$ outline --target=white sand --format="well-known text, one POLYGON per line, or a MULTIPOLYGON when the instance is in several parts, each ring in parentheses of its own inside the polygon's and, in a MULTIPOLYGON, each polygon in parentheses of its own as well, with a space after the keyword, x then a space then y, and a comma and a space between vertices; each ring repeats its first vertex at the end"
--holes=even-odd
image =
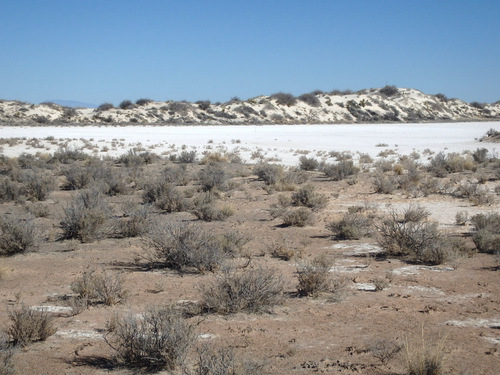
POLYGON ((308 157, 324 156, 331 151, 346 151, 366 153, 375 158, 382 150, 393 149, 399 154, 408 154, 413 151, 422 152, 426 149, 436 152, 461 152, 483 147, 498 155, 500 145, 476 141, 491 128, 500 131, 500 122, 472 122, 468 123, 386 124, 312 125, 180 126, 94 126, 56 127, 52 126, 34 127, 0 127, 0 138, 24 137, 28 140, 33 138, 43 140, 43 149, 31 147, 25 142, 9 148, 8 144, 1 145, 5 156, 16 156, 22 153, 53 152, 59 147, 44 139, 50 135, 59 141, 68 140, 70 146, 81 147, 87 140, 96 146, 94 151, 86 150, 101 156, 108 154, 114 156, 122 154, 131 148, 140 146, 160 154, 165 151, 179 152, 184 144, 187 150, 195 150, 199 153, 218 150, 237 151, 243 159, 249 161, 251 154, 258 151, 266 158, 273 158, 284 164, 295 165, 303 152, 309 151, 308 157), (120 145, 114 148, 110 145, 113 140, 120 145), (110 147, 108 151, 101 151, 104 146, 110 147), (387 147, 377 146, 386 143, 387 147))

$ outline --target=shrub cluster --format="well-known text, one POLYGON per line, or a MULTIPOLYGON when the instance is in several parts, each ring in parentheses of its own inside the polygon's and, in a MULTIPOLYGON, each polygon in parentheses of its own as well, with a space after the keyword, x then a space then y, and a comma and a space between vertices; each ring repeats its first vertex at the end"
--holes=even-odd
POLYGON ((90 305, 101 304, 111 306, 121 302, 125 299, 127 294, 123 287, 123 281, 120 275, 114 275, 108 272, 99 273, 94 270, 85 271, 85 272, 71 283, 71 290, 78 295, 78 299, 86 306, 90 305))
POLYGON ((24 219, 18 218, 14 218, 8 215, 2 215, 0 218, 0 255, 12 255, 36 250, 37 246, 38 233, 31 217, 24 219))
POLYGON ((36 310, 23 305, 11 311, 9 315, 12 324, 7 331, 12 341, 14 346, 25 346, 32 342, 40 341, 44 341, 56 332, 56 330, 53 326, 53 319, 47 312, 36 310))
POLYGON ((373 224, 372 220, 366 216, 360 213, 346 213, 341 220, 337 221, 332 221, 326 225, 326 229, 330 230, 334 235, 336 239, 341 240, 357 240, 370 235, 373 230, 372 228, 373 224))
POLYGON ((495 212, 487 213, 488 214, 483 213, 475 215, 470 219, 476 231, 473 236, 473 240, 478 250, 482 252, 493 253, 500 252, 500 214, 495 212))

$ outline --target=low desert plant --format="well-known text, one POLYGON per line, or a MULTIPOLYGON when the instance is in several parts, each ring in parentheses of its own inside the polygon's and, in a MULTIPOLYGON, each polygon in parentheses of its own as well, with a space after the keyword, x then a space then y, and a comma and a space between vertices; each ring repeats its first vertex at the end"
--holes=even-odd
POLYGON ((460 211, 456 213, 455 218, 455 223, 458 225, 466 225, 467 221, 469 220, 469 216, 467 211, 460 211))
POLYGON ((319 163, 317 159, 312 157, 310 158, 304 155, 302 155, 299 159, 299 168, 302 170, 308 171, 312 171, 318 168, 319 167, 319 163))
POLYGON ((445 339, 440 339, 434 342, 425 337, 424 330, 423 327, 420 337, 412 340, 408 338, 405 338, 403 348, 403 356, 405 360, 408 373, 408 375, 439 375, 443 374, 443 364, 446 348, 446 343, 445 339))
POLYGON ((187 208, 187 202, 180 190, 173 184, 160 177, 155 181, 146 183, 142 195, 142 199, 145 204, 153 204, 158 208, 170 213, 173 212, 181 212, 187 208))
POLYGON ((126 298, 127 293, 123 288, 123 281, 121 275, 113 274, 109 272, 103 272, 99 273, 94 270, 88 270, 83 273, 71 283, 71 290, 78 295, 80 300, 85 302, 85 305, 91 305, 102 304, 110 306, 120 303, 126 298))
POLYGON ((92 188, 75 195, 68 207, 64 208, 64 216, 60 223, 63 231, 62 235, 62 239, 77 239, 83 242, 91 242, 101 238, 109 233, 108 221, 112 215, 108 203, 103 194, 99 189, 92 188))
POLYGON ((124 100, 119 104, 119 108, 125 110, 134 108, 134 103, 132 101, 128 100, 124 100))
POLYGON ((399 184, 396 179, 392 176, 388 176, 382 173, 377 173, 379 174, 376 174, 373 182, 374 188, 376 193, 383 194, 390 194, 399 187, 399 184))
POLYGON ((197 155, 196 151, 189 151, 183 150, 177 158, 177 161, 180 163, 184 163, 188 164, 189 163, 195 163, 197 159, 197 155))
POLYGON ((111 103, 103 103, 97 107, 96 111, 100 112, 102 111, 106 111, 114 108, 114 105, 111 103))
POLYGON ((300 208, 288 211, 284 214, 282 219, 284 225, 289 226, 303 227, 308 225, 312 225, 314 222, 314 216, 312 211, 308 208, 304 207, 300 207, 300 208))
POLYGON ((264 181, 266 185, 274 185, 278 183, 282 179, 284 175, 284 171, 283 166, 279 165, 272 164, 266 163, 261 163, 254 166, 254 172, 258 177, 259 179, 264 181))
POLYGON ((12 310, 9 314, 12 323, 7 332, 15 346, 25 346, 32 342, 40 341, 44 341, 56 332, 56 330, 53 326, 53 318, 46 312, 33 309, 23 305, 12 310))
POLYGON ((189 350, 196 338, 193 326, 188 323, 172 307, 152 307, 138 317, 131 313, 122 317, 115 317, 113 324, 113 330, 107 333, 105 340, 118 354, 127 367, 145 368, 152 370, 173 370, 182 364, 189 350))
POLYGON ((304 102, 313 107, 318 107, 322 104, 321 103, 317 96, 313 93, 308 93, 299 96, 298 99, 304 102))
POLYGON ((332 266, 332 262, 325 257, 318 257, 308 263, 301 264, 297 267, 298 289, 299 296, 317 296, 321 293, 325 292, 329 292, 332 286, 332 274, 329 272, 332 266))
POLYGON ((296 104, 297 100, 292 94, 280 92, 271 95, 270 98, 276 100, 276 103, 280 105, 284 105, 289 106, 287 107, 293 106, 296 104))
POLYGON ((314 211, 318 211, 327 206, 328 198, 324 195, 317 193, 312 185, 306 185, 300 189, 296 192, 292 194, 291 199, 292 204, 296 206, 302 206, 310 208, 314 211))
POLYGON ((336 239, 341 240, 357 240, 370 235, 373 231, 372 227, 373 223, 371 219, 360 213, 346 213, 341 220, 337 221, 332 221, 326 225, 326 229, 330 230, 334 235, 336 239))
POLYGON ((261 312, 270 311, 277 304, 281 303, 283 296, 285 282, 283 277, 277 274, 275 270, 263 268, 250 269, 242 271, 238 271, 227 267, 213 282, 200 286, 201 294, 201 306, 204 311, 222 314, 230 314, 242 311, 251 312, 261 312))
POLYGON ((397 354, 401 352, 402 346, 398 343, 393 341, 380 339, 373 342, 369 344, 368 349, 372 356, 379 360, 382 365, 386 366, 391 360, 395 358, 397 354))
POLYGON ((14 350, 11 345, 8 337, 3 331, 0 335, 0 375, 13 375, 16 373, 15 368, 15 364, 13 356, 14 354, 14 350))
POLYGON ((386 85, 386 86, 380 89, 379 92, 384 95, 388 97, 391 97, 395 95, 399 92, 398 88, 395 86, 386 85))
POLYGON ((411 204, 406 208, 404 209, 403 214, 402 221, 407 222, 416 222, 414 223, 420 222, 427 219, 430 215, 429 211, 423 207, 417 204, 411 204))
POLYGON ((197 225, 191 224, 180 224, 169 222, 157 222, 153 223, 149 231, 144 237, 144 248, 150 252, 146 256, 149 261, 154 265, 170 268, 180 271, 193 270, 200 272, 216 270, 221 266, 226 256, 224 249, 214 238, 214 237, 197 225))
POLYGON ((335 164, 326 164, 322 166, 322 170, 326 176, 334 180, 334 181, 338 181, 343 180, 348 177, 356 174, 359 172, 359 168, 355 167, 352 160, 342 160, 335 164))
POLYGON ((53 191, 55 187, 54 178, 49 174, 45 172, 36 169, 34 170, 24 170, 21 176, 21 181, 25 187, 27 199, 34 201, 44 201, 47 197, 51 191, 53 191))
POLYGON ((132 203, 134 202, 130 202, 125 204, 124 211, 124 216, 119 222, 117 231, 124 237, 135 237, 140 236, 146 233, 148 229, 151 222, 152 211, 151 206, 147 204, 143 205, 132 203))
POLYGON ((216 199, 212 193, 202 193, 193 199, 192 204, 191 211, 198 219, 209 222, 212 221, 222 221, 234 214, 233 209, 229 206, 224 206, 220 207, 216 202, 216 199))
POLYGON ((493 212, 491 213, 483 213, 475 215, 471 218, 471 222, 474 226, 475 232, 473 236, 473 240, 478 250, 482 252, 492 253, 493 254, 500 251, 500 214, 493 212))
POLYGON ((198 177, 203 190, 206 191, 210 191, 214 189, 225 190, 229 176, 227 174, 225 170, 220 163, 211 163, 199 172, 198 177))
POLYGON ((31 217, 24 219, 11 217, 8 215, 0 215, 0 255, 12 255, 37 250, 37 245, 38 233, 31 217))

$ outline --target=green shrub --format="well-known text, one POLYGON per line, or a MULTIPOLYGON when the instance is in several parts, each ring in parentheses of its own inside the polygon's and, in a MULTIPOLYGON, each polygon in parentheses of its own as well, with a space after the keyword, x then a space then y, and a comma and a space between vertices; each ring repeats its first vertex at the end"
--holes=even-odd
POLYGON ((35 310, 25 306, 21 306, 11 311, 9 314, 12 324, 7 331, 12 341, 15 346, 25 346, 32 342, 40 341, 44 341, 56 332, 56 330, 53 326, 53 319, 47 312, 35 310))
POLYGON ((254 312, 270 311, 274 305, 281 303, 283 297, 284 287, 284 277, 277 275, 276 270, 262 268, 244 270, 242 271, 236 271, 233 269, 225 269, 213 282, 206 284, 200 285, 201 295, 201 306, 204 311, 222 314, 230 314, 242 311, 250 312, 254 312))
POLYGON ((39 235, 31 217, 24 219, 11 217, 7 215, 2 215, 0 218, 0 255, 12 255, 37 250, 37 240, 39 235))
POLYGON ((196 338, 193 326, 188 323, 171 307, 152 307, 138 317, 131 313, 123 317, 117 317, 113 323, 114 329, 106 335, 106 341, 118 354, 127 367, 146 368, 150 370, 173 370, 182 364, 189 350, 196 338))

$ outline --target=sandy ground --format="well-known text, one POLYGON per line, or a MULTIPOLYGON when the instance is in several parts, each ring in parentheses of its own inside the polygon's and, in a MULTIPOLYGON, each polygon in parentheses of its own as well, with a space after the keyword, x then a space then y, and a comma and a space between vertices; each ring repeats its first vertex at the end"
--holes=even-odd
MULTIPOLYGON (((309 152, 309 156, 333 151, 358 153, 366 153, 373 157, 385 150, 393 150, 397 153, 407 155, 414 151, 421 153, 426 149, 432 152, 460 152, 483 147, 495 153, 499 151, 499 144, 481 143, 477 141, 491 128, 500 131, 500 122, 473 122, 469 123, 450 123, 363 125, 298 125, 230 126, 139 126, 116 127, 96 126, 64 127, 0 127, 0 138, 14 138, 41 139, 52 136, 58 141, 66 141, 70 146, 82 147, 89 143, 95 148, 86 150, 97 154, 117 156, 134 147, 142 147, 160 154, 184 147, 201 153, 208 150, 225 150, 229 152, 237 151, 244 160, 248 161, 252 160, 252 154, 259 153, 265 158, 287 165, 295 165, 300 155, 309 152)), ((3 144, 3 153, 7 156, 16 156, 21 153, 54 152, 61 144, 42 140, 39 148, 34 148, 24 143, 11 148, 3 144)))

